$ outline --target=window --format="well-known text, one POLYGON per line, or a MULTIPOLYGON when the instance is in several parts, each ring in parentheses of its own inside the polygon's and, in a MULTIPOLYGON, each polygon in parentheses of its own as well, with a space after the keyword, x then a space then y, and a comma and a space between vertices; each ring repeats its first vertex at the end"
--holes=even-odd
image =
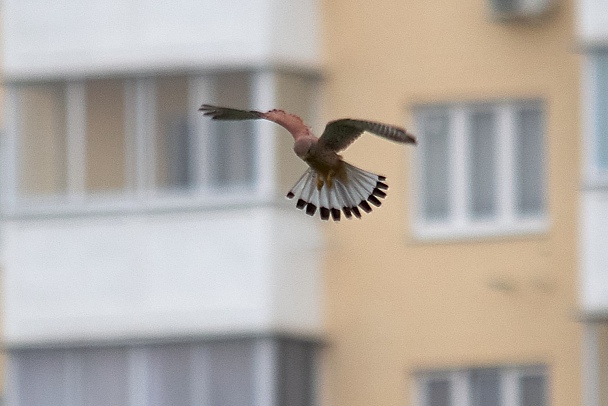
POLYGON ((488 4, 490 8, 491 15, 499 20, 523 19, 530 18, 537 18, 546 14, 552 6, 553 0, 489 0, 488 4))
POLYGON ((303 406, 315 404, 313 383, 315 369, 314 356, 316 349, 315 343, 303 343, 299 340, 285 338, 280 341, 278 348, 279 359, 278 366, 278 390, 278 405, 303 406))
POLYGON ((416 163, 416 211, 414 225, 416 236, 423 238, 441 238, 495 235, 514 233, 539 232, 546 228, 546 194, 544 134, 545 130, 543 104, 537 101, 513 101, 508 102, 449 105, 421 106, 415 109, 417 128, 420 143, 416 163))
POLYGON ((10 165, 8 187, 13 210, 26 210, 34 208, 78 208, 141 202, 146 199, 162 203, 163 199, 190 201, 207 201, 232 195, 254 195, 258 181, 257 127, 254 122, 211 122, 196 110, 203 102, 229 105, 244 108, 251 107, 255 74, 251 72, 225 72, 215 74, 89 79, 81 81, 66 81, 19 83, 8 86, 9 97, 8 152, 10 165))
POLYGON ((210 341, 155 344, 134 343, 129 345, 51 349, 22 349, 10 351, 6 395, 8 404, 49 406, 78 405, 100 406, 105 405, 220 405, 243 406, 268 403, 268 396, 273 396, 277 405, 309 406, 314 404, 315 362, 319 343, 296 338, 242 338, 236 339, 214 340, 210 341), (269 379, 259 379, 264 375, 269 379))
POLYGON ((20 113, 20 131, 18 179, 19 193, 24 196, 61 194, 66 192, 67 181, 66 162, 66 104, 65 87, 60 84, 23 85, 17 95, 17 103, 21 106, 20 113))
POLYGON ((85 153, 84 157, 85 165, 85 190, 92 192, 97 192, 125 190, 126 184, 126 150, 127 136, 126 131, 125 80, 105 79, 107 80, 91 80, 83 84, 84 98, 77 102, 84 102, 84 109, 85 153))
POLYGON ((155 117, 154 123, 155 171, 154 186, 159 189, 188 188, 193 185, 194 170, 193 141, 193 129, 188 120, 188 89, 189 85, 187 77, 164 77, 156 80, 152 85, 155 91, 155 110, 151 116, 155 117))
POLYGON ((604 52, 598 51, 590 57, 590 67, 588 89, 590 112, 590 116, 587 117, 590 136, 587 142, 587 183, 593 183, 608 184, 608 52, 604 52))
POLYGON ((476 368, 463 370, 423 372, 416 375, 416 406, 549 406, 545 367, 541 366, 530 366, 514 367, 476 368))

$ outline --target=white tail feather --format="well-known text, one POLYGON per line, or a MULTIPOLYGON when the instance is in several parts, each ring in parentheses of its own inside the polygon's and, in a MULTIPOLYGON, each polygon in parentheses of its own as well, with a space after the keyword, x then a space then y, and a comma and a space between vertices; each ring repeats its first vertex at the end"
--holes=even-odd
POLYGON ((384 183, 385 177, 368 172, 344 162, 346 175, 344 182, 337 177, 333 177, 333 183, 330 188, 325 182, 321 188, 317 190, 317 172, 310 167, 288 193, 286 198, 295 199, 297 209, 305 209, 307 214, 313 216, 318 209, 323 220, 327 220, 331 217, 334 221, 339 221, 342 211, 347 218, 354 216, 360 219, 361 215, 359 209, 369 213, 372 209, 369 203, 379 207, 381 203, 378 197, 383 198, 387 195, 383 191, 389 187, 384 183))

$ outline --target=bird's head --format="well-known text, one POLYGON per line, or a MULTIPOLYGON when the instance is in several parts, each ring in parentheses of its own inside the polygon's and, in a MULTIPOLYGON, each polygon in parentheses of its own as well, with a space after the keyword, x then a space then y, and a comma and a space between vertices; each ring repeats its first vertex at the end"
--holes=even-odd
POLYGON ((299 158, 306 160, 310 156, 312 148, 316 142, 316 139, 309 137, 303 137, 297 139, 294 144, 294 151, 299 158))

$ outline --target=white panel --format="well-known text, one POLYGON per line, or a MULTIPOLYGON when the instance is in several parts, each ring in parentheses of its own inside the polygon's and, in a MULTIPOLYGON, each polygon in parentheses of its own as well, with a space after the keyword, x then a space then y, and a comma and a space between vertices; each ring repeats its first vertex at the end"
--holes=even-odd
POLYGON ((314 220, 297 211, 274 208, 259 208, 248 210, 215 210, 203 212, 7 221, 3 230, 3 263, 5 295, 4 332, 8 344, 49 340, 91 339, 100 340, 125 337, 172 336, 187 334, 215 334, 241 332, 301 331, 308 333, 321 332, 320 235, 314 220))
POLYGON ((581 302, 584 312, 608 311, 608 242, 606 238, 606 230, 608 230, 608 193, 604 191, 586 191, 582 193, 581 206, 581 237, 580 241, 581 257, 581 302))
POLYGON ((608 3, 604 0, 580 0, 575 2, 578 6, 577 27, 579 36, 583 43, 608 41, 608 3))
POLYGON ((269 33, 274 61, 287 64, 302 63, 315 63, 320 60, 320 34, 321 30, 320 17, 320 7, 318 0, 268 0, 267 5, 271 6, 270 13, 273 23, 269 33), (298 54, 294 55, 294 48, 298 50, 298 54))
POLYGON ((317 7, 314 0, 288 0, 279 2, 271 0, 178 0, 169 2, 164 0, 62 0, 58 1, 42 0, 5 0, 4 4, 4 67, 7 78, 53 75, 75 75, 130 70, 149 70, 259 64, 278 62, 311 65, 318 63, 318 25, 316 21, 317 7))
POLYGON ((319 219, 306 216, 302 211, 295 211, 294 207, 290 205, 287 211, 294 210, 295 214, 278 218, 270 211, 265 212, 267 223, 271 225, 269 232, 270 239, 268 243, 275 247, 271 253, 272 271, 271 279, 272 293, 272 316, 273 330, 280 331, 289 331, 295 333, 317 333, 311 327, 318 326, 323 317, 322 313, 323 305, 322 299, 324 295, 322 289, 323 283, 321 271, 323 266, 321 253, 322 237, 317 227, 319 219))

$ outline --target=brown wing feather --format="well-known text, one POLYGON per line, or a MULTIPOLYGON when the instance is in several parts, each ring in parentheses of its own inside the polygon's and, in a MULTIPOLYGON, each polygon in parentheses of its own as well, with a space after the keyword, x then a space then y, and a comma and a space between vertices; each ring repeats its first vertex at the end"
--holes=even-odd
POLYGON ((288 113, 282 110, 273 109, 267 112, 262 112, 251 110, 243 110, 204 104, 198 110, 203 111, 205 116, 209 116, 215 120, 240 120, 263 119, 268 120, 280 125, 286 129, 296 138, 303 134, 310 134, 310 129, 305 124, 301 118, 296 115, 288 113))
POLYGON ((263 118, 263 113, 257 111, 249 110, 242 110, 224 107, 215 106, 206 104, 203 104, 198 110, 204 112, 204 116, 209 116, 215 120, 243 120, 258 119, 263 118))
POLYGON ((296 139, 302 135, 306 135, 311 134, 310 128, 306 125, 300 117, 294 114, 288 113, 282 110, 275 109, 267 112, 263 114, 263 118, 274 122, 280 125, 289 131, 295 139, 296 139))
POLYGON ((340 119, 328 123, 320 139, 324 145, 337 152, 346 148, 359 137, 362 133, 366 131, 399 143, 416 143, 416 138, 403 128, 382 123, 370 121, 347 119, 340 119))

